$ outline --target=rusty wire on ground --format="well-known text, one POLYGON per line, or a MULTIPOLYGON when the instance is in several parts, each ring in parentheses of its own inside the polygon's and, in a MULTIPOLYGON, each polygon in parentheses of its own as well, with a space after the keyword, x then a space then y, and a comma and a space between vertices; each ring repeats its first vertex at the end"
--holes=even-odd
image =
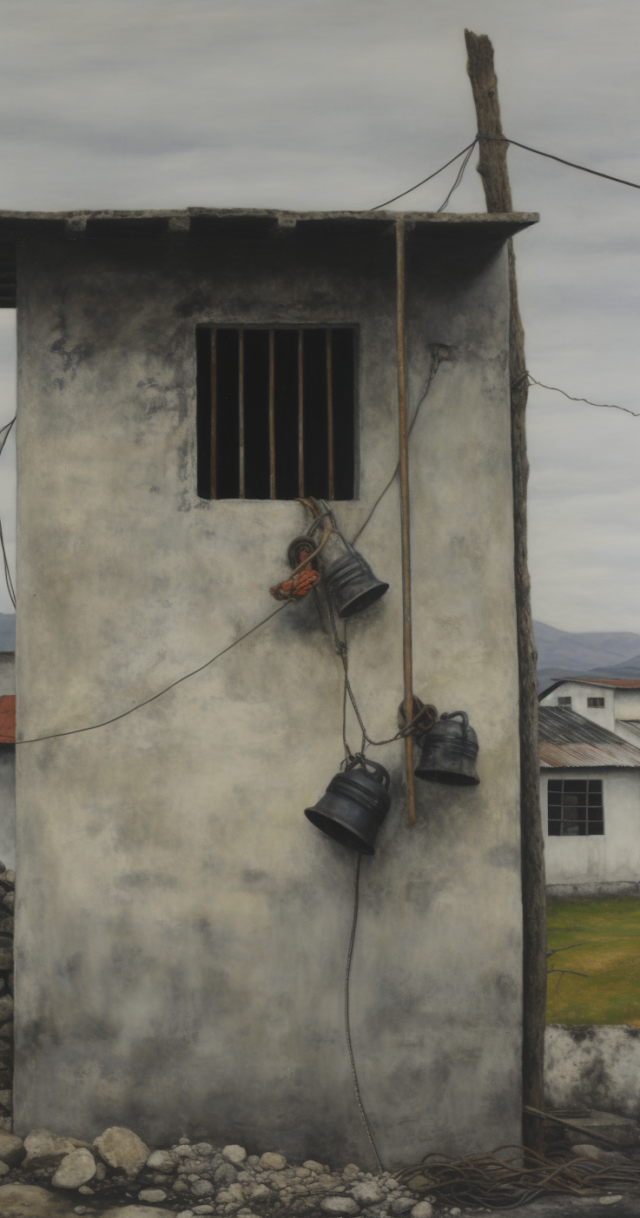
POLYGON ((606 1163, 583 1156, 560 1162, 547 1158, 521 1145, 504 1145, 488 1153, 458 1157, 442 1152, 428 1152, 420 1162, 404 1166, 393 1171, 396 1178, 417 1193, 427 1193, 439 1199, 498 1209, 507 1209, 527 1203, 545 1194, 562 1194, 574 1197, 589 1197, 607 1190, 640 1190, 640 1164, 610 1161, 606 1163), (500 1152, 516 1151, 510 1156, 500 1157, 500 1152))

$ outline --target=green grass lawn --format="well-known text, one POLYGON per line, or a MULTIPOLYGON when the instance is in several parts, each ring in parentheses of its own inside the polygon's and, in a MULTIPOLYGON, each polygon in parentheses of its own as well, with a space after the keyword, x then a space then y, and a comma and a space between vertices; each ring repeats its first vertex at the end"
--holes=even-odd
POLYGON ((547 904, 547 937, 549 950, 577 945, 570 950, 559 952, 547 959, 548 969, 569 969, 588 975, 584 977, 551 972, 548 979, 547 1022, 573 1025, 586 1024, 625 1024, 640 1028, 640 899, 578 901, 550 900, 547 904))

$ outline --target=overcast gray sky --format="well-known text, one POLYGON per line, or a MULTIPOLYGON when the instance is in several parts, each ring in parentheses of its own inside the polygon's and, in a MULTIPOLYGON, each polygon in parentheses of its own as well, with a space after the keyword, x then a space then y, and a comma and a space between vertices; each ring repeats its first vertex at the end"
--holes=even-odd
MULTIPOLYGON (((463 36, 465 26, 493 38, 504 127, 513 138, 640 183, 638 44, 640 8, 633 0, 300 0, 0 0, 0 208, 57 209, 88 207, 273 206, 289 208, 370 208, 415 182, 469 143, 476 129, 463 36)), ((508 156, 516 209, 541 211, 541 225, 517 238, 518 271, 529 367, 534 377, 575 394, 640 410, 638 333, 640 266, 640 192, 584 175, 512 148, 508 156)), ((555 394, 532 388, 529 413, 531 475, 530 548, 535 616, 562 629, 640 630, 640 418, 572 404, 555 394)), ((15 399, 14 314, 0 314, 0 422, 11 417, 15 399)), ((0 460, 0 506, 15 566, 13 447, 8 445, 0 460)), ((398 205, 434 211, 440 205, 456 173, 455 167, 398 205)), ((474 157, 449 210, 485 210, 474 157)), ((0 611, 11 609, 3 590, 0 611)))

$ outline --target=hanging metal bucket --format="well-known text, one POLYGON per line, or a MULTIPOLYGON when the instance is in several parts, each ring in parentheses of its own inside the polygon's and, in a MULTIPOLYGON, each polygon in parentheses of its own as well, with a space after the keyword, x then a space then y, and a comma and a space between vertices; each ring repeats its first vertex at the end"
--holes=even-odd
POLYGON ((454 785, 474 785, 480 782, 476 769, 476 760, 479 748, 476 732, 470 727, 467 714, 461 710, 447 714, 442 714, 440 719, 425 735, 420 761, 414 772, 416 776, 430 782, 437 782, 454 785), (463 719, 461 723, 453 721, 459 717, 463 719))
POLYGON ((347 618, 365 609, 379 599, 389 589, 389 584, 378 580, 369 565, 359 552, 345 542, 347 552, 329 565, 324 574, 327 590, 331 596, 340 618, 347 618))
POLYGON ((375 853, 374 845, 377 834, 390 808, 391 800, 389 793, 390 776, 383 766, 369 760, 361 754, 350 760, 345 769, 334 776, 325 793, 314 807, 305 809, 305 816, 321 831, 348 848, 369 856, 375 853))

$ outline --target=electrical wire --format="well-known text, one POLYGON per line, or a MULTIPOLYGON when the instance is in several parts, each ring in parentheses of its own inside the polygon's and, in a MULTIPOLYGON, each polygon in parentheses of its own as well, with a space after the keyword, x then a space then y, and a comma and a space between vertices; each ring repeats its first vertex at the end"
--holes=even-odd
POLYGON ((345 977, 344 1005, 346 1038, 350 1061, 353 1085, 360 1114, 380 1172, 385 1171, 377 1150, 362 1101, 357 1074, 351 1038, 349 1004, 349 986, 351 965, 357 925, 359 906, 359 884, 362 855, 358 852, 355 877, 355 887, 354 906, 350 939, 347 957, 345 977))
POLYGON ((504 136, 500 137, 496 136, 482 135, 478 133, 476 140, 483 139, 492 142, 498 142, 510 144, 540 156, 579 170, 617 183, 626 185, 633 188, 640 189, 640 184, 611 175, 570 161, 553 154, 548 153, 524 144, 504 136))
POLYGON ((75 729, 51 733, 37 737, 14 741, 19 745, 44 741, 87 732, 106 726, 124 718, 156 700, 183 682, 203 671, 220 658, 286 608, 289 602, 285 602, 276 609, 200 666, 178 678, 155 694, 123 712, 104 721, 75 729))
MULTIPOLYGON (((441 357, 438 351, 434 351, 431 357, 431 363, 426 386, 423 394, 419 401, 407 433, 407 439, 411 435, 420 410, 427 396, 441 361, 441 357)), ((378 496, 365 520, 349 543, 353 545, 367 526, 379 504, 387 493, 399 472, 400 464, 399 458, 395 469, 388 482, 378 496)))
MULTIPOLYGON (((9 596, 14 608, 16 608, 16 596, 7 556, 1 520, 0 522, 0 545, 2 550, 5 579, 9 596)), ((16 420, 16 415, 13 419, 0 430, 0 455, 1 455, 12 428, 16 420)))
POLYGON ((437 176, 467 152, 470 152, 477 141, 477 136, 471 144, 467 146, 438 169, 411 187, 390 199, 370 209, 372 211, 384 208, 404 197, 437 176))
POLYGON ((474 140, 465 157, 459 170, 456 178, 449 192, 444 201, 438 209, 438 213, 442 213, 449 202, 452 195, 459 186, 462 180, 465 171, 474 148, 478 140, 474 140))
POLYGON ((529 372, 525 372, 521 378, 519 378, 512 388, 522 380, 528 378, 529 385, 535 385, 561 394, 571 401, 589 404, 597 408, 614 409, 622 411, 631 415, 635 418, 640 418, 640 413, 634 412, 628 408, 615 404, 610 404, 596 403, 588 399, 581 397, 574 397, 558 387, 547 385, 535 379, 529 372))

